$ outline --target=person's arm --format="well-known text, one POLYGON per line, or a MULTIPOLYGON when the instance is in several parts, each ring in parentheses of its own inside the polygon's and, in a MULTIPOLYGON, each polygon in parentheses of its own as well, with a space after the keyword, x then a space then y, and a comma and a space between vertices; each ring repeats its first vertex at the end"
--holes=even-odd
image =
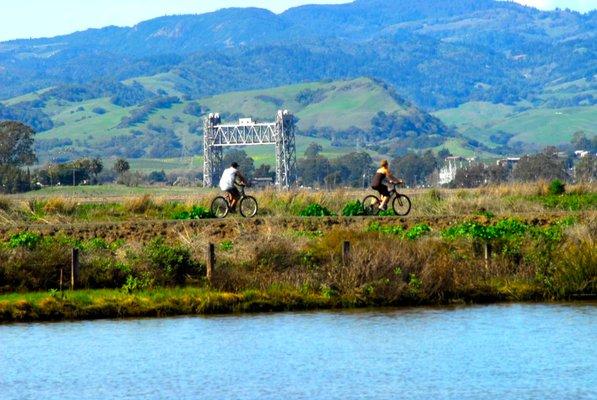
POLYGON ((237 172, 237 179, 240 183, 242 185, 246 185, 246 180, 243 175, 242 175, 239 170, 239 172, 237 172))
POLYGON ((388 179, 391 183, 402 184, 403 182, 402 180, 397 178, 388 170, 387 175, 388 179))

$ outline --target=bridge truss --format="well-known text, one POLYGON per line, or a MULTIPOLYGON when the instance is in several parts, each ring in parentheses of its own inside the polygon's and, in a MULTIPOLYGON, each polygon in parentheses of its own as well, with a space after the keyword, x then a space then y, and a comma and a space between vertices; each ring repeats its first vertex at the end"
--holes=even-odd
POLYGON ((223 124, 218 113, 210 114, 204 121, 204 168, 203 182, 205 187, 214 187, 218 182, 224 167, 222 163, 224 147, 267 145, 274 145, 276 157, 276 185, 280 188, 289 188, 296 180, 296 161, 295 124, 293 115, 286 110, 277 112, 275 123, 256 123, 249 119, 241 119, 238 124, 223 124))

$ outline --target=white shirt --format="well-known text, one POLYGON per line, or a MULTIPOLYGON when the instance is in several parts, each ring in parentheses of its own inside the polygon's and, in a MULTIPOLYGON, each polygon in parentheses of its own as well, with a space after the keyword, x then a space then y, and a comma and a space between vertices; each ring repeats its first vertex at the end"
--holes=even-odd
POLYGON ((220 180, 219 185, 220 189, 224 191, 232 189, 235 187, 235 183, 238 172, 238 170, 232 167, 230 167, 225 170, 224 171, 220 180))

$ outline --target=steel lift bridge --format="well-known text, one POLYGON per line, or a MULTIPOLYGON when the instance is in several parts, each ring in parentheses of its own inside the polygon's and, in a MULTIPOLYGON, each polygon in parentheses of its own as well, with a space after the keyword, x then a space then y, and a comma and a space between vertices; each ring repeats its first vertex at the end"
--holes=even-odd
POLYGON ((212 187, 218 184, 223 169, 222 160, 224 147, 267 145, 274 145, 276 157, 276 187, 281 188, 289 188, 296 180, 296 164, 295 123, 294 116, 286 110, 278 110, 275 122, 269 123, 256 123, 250 118, 239 119, 238 124, 223 124, 218 113, 210 113, 204 121, 204 158, 203 181, 204 187, 212 187))

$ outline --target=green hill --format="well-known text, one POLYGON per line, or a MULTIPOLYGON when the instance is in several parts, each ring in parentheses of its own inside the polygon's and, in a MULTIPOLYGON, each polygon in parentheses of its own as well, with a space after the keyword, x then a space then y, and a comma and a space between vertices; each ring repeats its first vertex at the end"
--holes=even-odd
POLYGON ((597 105, 595 101, 597 94, 597 85, 594 80, 581 79, 570 82, 555 82, 529 101, 523 101, 512 105, 496 104, 485 102, 467 102, 455 108, 440 110, 432 114, 450 126, 454 126, 466 137, 477 140, 491 147, 495 147, 502 143, 521 143, 527 146, 539 148, 549 145, 559 145, 569 143, 575 131, 584 131, 588 137, 597 135, 597 105))
MULTIPOLYGON (((299 132, 327 129, 339 131, 350 129, 370 130, 372 118, 380 111, 406 116, 415 109, 386 86, 373 80, 365 78, 343 81, 307 83, 262 90, 229 93, 190 101, 181 100, 181 92, 174 89, 185 82, 174 82, 171 75, 163 74, 134 80, 148 89, 166 96, 179 96, 176 103, 149 110, 138 123, 123 124, 123 120, 143 109, 143 105, 124 107, 116 105, 107 97, 78 101, 69 101, 52 97, 44 98, 43 92, 33 93, 18 99, 10 99, 4 102, 5 107, 25 102, 41 101, 41 106, 34 109, 47 115, 54 124, 52 129, 37 134, 39 162, 56 161, 87 155, 95 155, 103 157, 120 156, 131 159, 133 166, 142 170, 167 169, 180 169, 184 166, 199 166, 201 162, 202 147, 202 117, 208 112, 220 112, 226 120, 233 121, 240 117, 251 117, 259 121, 272 121, 278 109, 287 109, 297 115, 299 132), (150 149, 149 154, 135 154, 145 149, 150 149), (192 112, 191 105, 201 112, 192 112)), ((310 142, 318 142, 323 148, 323 155, 335 156, 356 150, 355 145, 333 145, 329 138, 299 135, 296 142, 300 155, 310 142)), ((274 163, 273 152, 266 148, 246 149, 255 158, 257 163, 274 163)))

